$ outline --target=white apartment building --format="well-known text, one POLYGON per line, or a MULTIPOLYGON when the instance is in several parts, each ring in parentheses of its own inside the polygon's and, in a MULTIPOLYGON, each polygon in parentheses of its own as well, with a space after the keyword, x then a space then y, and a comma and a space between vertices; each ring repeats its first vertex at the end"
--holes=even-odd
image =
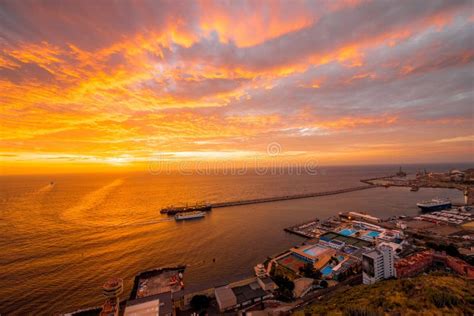
POLYGON ((372 284, 384 279, 390 278, 395 276, 394 261, 394 252, 392 248, 388 245, 382 244, 378 245, 377 248, 367 253, 363 254, 362 260, 363 276, 363 284, 372 284))

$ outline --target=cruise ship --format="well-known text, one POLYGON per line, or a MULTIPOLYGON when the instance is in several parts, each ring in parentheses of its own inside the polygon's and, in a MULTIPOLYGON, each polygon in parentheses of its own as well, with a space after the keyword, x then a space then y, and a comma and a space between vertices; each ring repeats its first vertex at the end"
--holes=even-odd
POLYGON ((161 209, 160 212, 162 214, 174 215, 180 213, 188 212, 201 211, 209 211, 213 208, 211 204, 197 204, 193 206, 187 206, 189 205, 174 207, 176 206, 171 206, 161 209))
POLYGON ((189 212, 179 213, 175 215, 175 220, 177 221, 191 219, 203 218, 205 216, 205 212, 201 211, 191 211, 193 212, 189 212))
POLYGON ((429 212, 442 210, 451 208, 452 204, 450 200, 446 198, 447 199, 433 199, 430 201, 426 201, 418 203, 417 202, 417 206, 423 211, 421 212, 429 212))

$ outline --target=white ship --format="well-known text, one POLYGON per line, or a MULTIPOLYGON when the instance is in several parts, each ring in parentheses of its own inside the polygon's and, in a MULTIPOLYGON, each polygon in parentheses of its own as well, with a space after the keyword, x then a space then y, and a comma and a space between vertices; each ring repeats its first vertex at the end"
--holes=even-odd
POLYGON ((205 216, 206 213, 202 211, 194 211, 192 212, 187 212, 179 213, 175 215, 175 220, 177 221, 181 220, 194 219, 206 217, 205 216))
POLYGON ((441 199, 437 198, 430 201, 426 201, 418 203, 417 204, 418 207, 424 212, 426 212, 437 211, 451 208, 452 204, 450 200, 446 198, 447 199, 441 199))

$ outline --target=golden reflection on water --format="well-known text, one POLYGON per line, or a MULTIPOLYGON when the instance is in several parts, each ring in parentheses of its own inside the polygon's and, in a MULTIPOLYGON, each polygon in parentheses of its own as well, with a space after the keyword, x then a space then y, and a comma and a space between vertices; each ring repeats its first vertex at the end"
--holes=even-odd
POLYGON ((125 282, 124 298, 128 295, 134 275, 140 271, 165 265, 188 264, 185 281, 187 290, 200 289, 250 275, 252 266, 267 257, 301 242, 300 238, 284 233, 282 228, 316 217, 327 217, 343 210, 365 210, 388 216, 397 214, 401 211, 416 212, 415 202, 435 196, 446 196, 462 201, 462 194, 456 191, 443 192, 425 189, 415 193, 402 189, 377 189, 350 193, 345 195, 212 210, 204 219, 179 223, 159 213, 160 208, 168 205, 206 200, 212 202, 328 190, 358 184, 359 179, 371 174, 377 175, 387 171, 376 169, 372 172, 365 169, 334 171, 317 177, 277 175, 261 176, 250 175, 240 176, 152 176, 147 174, 105 175, 64 175, 51 178, 43 176, 0 177, 0 208, 0 281, 0 304, 2 313, 43 311, 45 315, 101 304, 100 286, 109 276, 121 276, 125 282))

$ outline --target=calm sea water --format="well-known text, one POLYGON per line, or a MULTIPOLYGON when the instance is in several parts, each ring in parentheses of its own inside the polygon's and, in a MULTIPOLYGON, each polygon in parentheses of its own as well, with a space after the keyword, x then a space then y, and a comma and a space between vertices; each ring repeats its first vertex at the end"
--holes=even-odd
MULTIPOLYGON (((323 167, 317 175, 270 175, 257 175, 251 172, 241 176, 223 175, 154 175, 143 173, 96 175, 8 176, 0 177, 0 313, 13 314, 52 314, 102 304, 101 286, 108 277, 117 276, 124 278, 125 289, 123 297, 127 297, 132 285, 134 275, 143 270, 180 263, 188 265, 185 275, 187 291, 207 288, 252 275, 252 266, 268 257, 301 242, 301 238, 285 233, 282 228, 317 217, 325 218, 346 210, 361 210, 383 217, 399 214, 416 214, 416 201, 440 197, 449 197, 456 202, 463 202, 462 193, 455 190, 423 189, 415 193, 406 188, 373 189, 332 196, 244 206, 215 209, 204 219, 177 223, 158 213, 159 209, 170 204, 203 201, 215 202, 308 192, 322 191, 359 185, 359 179, 390 174, 397 170, 396 166, 323 167)), ((413 172, 423 167, 435 171, 444 171, 454 167, 467 169, 468 165, 447 165, 405 166, 406 171, 413 172)))

